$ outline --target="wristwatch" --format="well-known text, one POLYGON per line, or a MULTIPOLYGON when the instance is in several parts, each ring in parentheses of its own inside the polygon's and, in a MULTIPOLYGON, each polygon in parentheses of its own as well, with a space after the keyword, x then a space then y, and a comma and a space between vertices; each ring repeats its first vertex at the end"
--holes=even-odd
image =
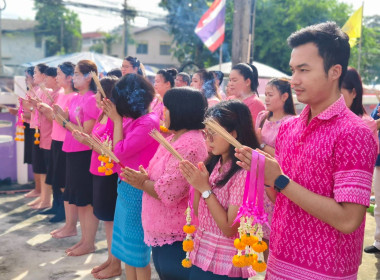
POLYGON ((274 189, 279 192, 282 190, 289 184, 290 180, 286 175, 281 175, 279 176, 278 176, 274 183, 274 189))
POLYGON ((212 190, 208 190, 203 192, 202 193, 202 197, 205 199, 209 198, 212 193, 212 190))
POLYGON ((266 144, 265 143, 261 143, 260 145, 260 149, 263 150, 265 148, 266 144))

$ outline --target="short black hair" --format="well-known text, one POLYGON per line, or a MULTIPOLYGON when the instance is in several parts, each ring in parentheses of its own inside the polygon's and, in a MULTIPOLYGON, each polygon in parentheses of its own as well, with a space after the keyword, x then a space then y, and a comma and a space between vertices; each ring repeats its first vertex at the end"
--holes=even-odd
MULTIPOLYGON (((119 78, 115 76, 108 76, 108 75, 100 79, 100 84, 105 94, 108 99, 112 99, 112 91, 119 78)), ((103 99, 103 96, 100 97, 103 99)))
POLYGON ((119 78, 123 77, 122 76, 122 73, 120 69, 118 68, 113 68, 115 69, 111 69, 108 73, 107 71, 107 76, 115 76, 119 78))
POLYGON ((159 74, 163 76, 165 83, 168 82, 170 82, 171 87, 174 87, 175 81, 174 81, 178 72, 175 68, 170 68, 172 69, 162 69, 157 72, 157 76, 159 74))
POLYGON ((185 72, 181 72, 177 74, 177 76, 181 76, 183 81, 187 83, 188 87, 189 86, 191 82, 191 78, 189 74, 185 72))
POLYGON ((326 22, 309 26, 291 34, 287 40, 289 45, 292 49, 308 43, 315 43, 319 53, 323 60, 326 75, 331 67, 338 64, 342 66, 342 72, 339 81, 339 88, 341 87, 343 79, 346 73, 350 54, 349 38, 346 33, 343 32, 335 22, 326 22))
POLYGON ((237 70, 244 78, 244 80, 250 79, 251 83, 250 85, 251 89, 251 91, 256 93, 258 95, 257 89, 259 85, 258 76, 258 71, 256 67, 254 65, 246 63, 239 63, 232 67, 232 70, 237 70))
POLYGON ((148 113, 149 111, 149 107, 154 97, 155 93, 154 89, 150 82, 145 78, 138 74, 128 74, 124 76, 117 82, 112 91, 112 96, 113 102, 116 106, 117 111, 121 116, 126 117, 130 117, 136 119, 148 113))
POLYGON ((49 67, 45 70, 44 74, 51 77, 56 77, 57 75, 57 68, 55 67, 49 67))
POLYGON ((165 107, 169 110, 170 114, 170 130, 178 131, 182 129, 192 130, 203 129, 204 127, 203 120, 204 122, 204 116, 208 106, 207 100, 200 91, 190 87, 180 87, 168 90, 164 96, 163 101, 165 107))

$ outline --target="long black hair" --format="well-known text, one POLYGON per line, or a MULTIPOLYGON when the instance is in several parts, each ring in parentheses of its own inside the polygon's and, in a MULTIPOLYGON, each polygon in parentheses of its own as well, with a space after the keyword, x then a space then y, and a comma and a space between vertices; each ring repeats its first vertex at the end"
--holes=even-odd
MULTIPOLYGON (((236 100, 230 100, 228 101, 223 101, 210 108, 206 113, 206 119, 210 118, 216 121, 229 132, 236 131, 237 136, 236 138, 241 144, 255 149, 259 147, 259 143, 253 130, 253 126, 251 114, 249 109, 243 102, 236 100)), ((232 161, 232 164, 225 176, 216 183, 217 186, 222 187, 228 182, 235 173, 242 168, 235 163, 239 160, 235 156, 235 148, 230 144, 229 152, 229 156, 232 161)), ((210 174, 220 159, 222 155, 210 155, 205 163, 207 169, 210 174)))
MULTIPOLYGON (((290 115, 296 115, 294 104, 292 96, 292 92, 290 83, 287 79, 283 78, 272 78, 267 84, 267 86, 274 86, 279 92, 281 96, 286 93, 288 93, 288 97, 285 102, 283 107, 285 114, 290 115)), ((270 112, 268 116, 269 117, 273 115, 273 112, 270 112)))

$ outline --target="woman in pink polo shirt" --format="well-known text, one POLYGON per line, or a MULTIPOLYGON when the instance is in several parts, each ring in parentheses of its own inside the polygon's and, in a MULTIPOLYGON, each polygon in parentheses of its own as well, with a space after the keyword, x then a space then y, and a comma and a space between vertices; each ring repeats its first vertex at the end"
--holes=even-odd
POLYGON ((97 89, 94 81, 91 76, 92 71, 97 73, 97 67, 95 63, 89 60, 80 60, 75 68, 73 81, 74 87, 78 90, 78 94, 72 98, 68 110, 56 106, 58 113, 66 119, 59 124, 68 129, 65 138, 62 149, 66 154, 66 184, 63 196, 64 201, 74 207, 77 207, 82 234, 82 238, 77 244, 66 250, 67 255, 72 256, 77 256, 92 253, 95 249, 94 242, 99 220, 94 216, 92 204, 93 198, 92 174, 89 172, 92 152, 89 147, 77 141, 73 136, 71 132, 75 130, 83 131, 88 134, 91 134, 97 118, 99 115, 99 110, 96 105, 95 93, 97 89))
POLYGON ((262 101, 258 98, 258 94, 257 89, 259 84, 258 81, 258 73, 256 67, 250 64, 244 63, 239 63, 233 67, 229 75, 228 90, 229 99, 237 99, 241 101, 249 107, 252 117, 253 124, 257 123, 256 122, 256 118, 259 112, 260 112, 266 109, 262 101))

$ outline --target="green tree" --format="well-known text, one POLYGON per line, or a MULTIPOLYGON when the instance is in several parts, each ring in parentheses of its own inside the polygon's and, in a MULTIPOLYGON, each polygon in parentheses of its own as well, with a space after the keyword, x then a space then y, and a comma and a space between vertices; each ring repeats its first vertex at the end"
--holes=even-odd
POLYGON ((77 14, 67 9, 63 5, 62 0, 35 0, 35 9, 37 11, 35 19, 38 23, 34 30, 37 40, 41 40, 43 36, 46 41, 46 50, 45 52, 46 56, 52 56, 50 55, 69 53, 80 51, 82 39, 81 32, 81 24, 77 14))

